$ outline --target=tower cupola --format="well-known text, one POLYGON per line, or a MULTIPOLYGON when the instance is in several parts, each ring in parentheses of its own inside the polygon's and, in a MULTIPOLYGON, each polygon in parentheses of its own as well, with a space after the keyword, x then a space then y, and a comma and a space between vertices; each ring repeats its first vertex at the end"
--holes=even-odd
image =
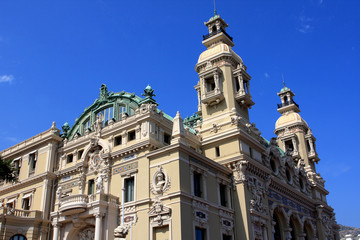
POLYGON ((218 15, 215 10, 215 12, 214 16, 209 19, 209 21, 204 23, 208 28, 209 33, 208 34, 203 36, 203 40, 202 43, 208 48, 218 43, 224 43, 232 47, 234 46, 233 39, 226 33, 226 29, 229 25, 218 15))
POLYGON ((278 104, 278 112, 282 114, 288 112, 296 112, 296 113, 300 112, 299 105, 294 102, 293 97, 296 95, 289 89, 291 88, 286 87, 284 81, 283 83, 283 87, 277 95, 280 97, 282 103, 278 104))

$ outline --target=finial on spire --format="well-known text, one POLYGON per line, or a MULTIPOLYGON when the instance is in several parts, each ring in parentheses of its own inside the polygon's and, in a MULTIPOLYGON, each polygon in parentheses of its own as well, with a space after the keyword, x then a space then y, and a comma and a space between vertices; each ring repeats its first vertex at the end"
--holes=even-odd
POLYGON ((284 77, 282 73, 282 77, 284 89, 286 87, 285 84, 284 77))
POLYGON ((217 14, 216 7, 215 0, 213 1, 214 3, 214 16, 218 15, 217 14))

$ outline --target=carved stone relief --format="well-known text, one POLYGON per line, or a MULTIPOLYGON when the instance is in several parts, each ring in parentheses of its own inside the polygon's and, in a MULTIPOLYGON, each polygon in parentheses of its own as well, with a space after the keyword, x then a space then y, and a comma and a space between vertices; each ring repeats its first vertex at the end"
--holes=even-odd
POLYGON ((80 240, 94 240, 95 230, 94 228, 88 228, 84 229, 81 233, 80 231, 79 236, 80 240))
POLYGON ((168 207, 164 206, 162 202, 157 198, 156 198, 154 202, 153 206, 148 213, 150 218, 150 223, 151 221, 152 225, 161 226, 163 225, 164 221, 172 219, 171 218, 171 209, 168 207))
POLYGON ((170 188, 171 184, 170 178, 164 169, 160 166, 159 166, 157 171, 154 173, 150 187, 153 194, 157 195, 162 194, 170 188))

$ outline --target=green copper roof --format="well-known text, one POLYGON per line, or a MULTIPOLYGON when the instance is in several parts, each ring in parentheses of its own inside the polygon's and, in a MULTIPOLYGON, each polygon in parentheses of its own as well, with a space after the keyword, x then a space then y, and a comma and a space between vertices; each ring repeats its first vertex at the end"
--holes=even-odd
POLYGON ((214 16, 209 19, 209 21, 216 20, 214 19, 220 18, 220 15, 217 14, 216 10, 214 10, 214 16))
POLYGON ((285 85, 280 91, 281 92, 288 90, 289 90, 289 87, 288 89, 285 85))

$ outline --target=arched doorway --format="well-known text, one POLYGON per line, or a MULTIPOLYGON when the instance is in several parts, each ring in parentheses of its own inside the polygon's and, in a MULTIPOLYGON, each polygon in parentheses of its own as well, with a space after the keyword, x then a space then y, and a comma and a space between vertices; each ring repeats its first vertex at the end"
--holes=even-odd
POLYGON ((279 217, 277 213, 274 213, 273 220, 275 222, 274 229, 274 240, 279 240, 283 239, 281 238, 282 234, 281 228, 280 224, 281 225, 279 217))
POLYGON ((9 239, 12 240, 26 240, 28 239, 24 236, 20 234, 17 234, 13 236, 9 239))

